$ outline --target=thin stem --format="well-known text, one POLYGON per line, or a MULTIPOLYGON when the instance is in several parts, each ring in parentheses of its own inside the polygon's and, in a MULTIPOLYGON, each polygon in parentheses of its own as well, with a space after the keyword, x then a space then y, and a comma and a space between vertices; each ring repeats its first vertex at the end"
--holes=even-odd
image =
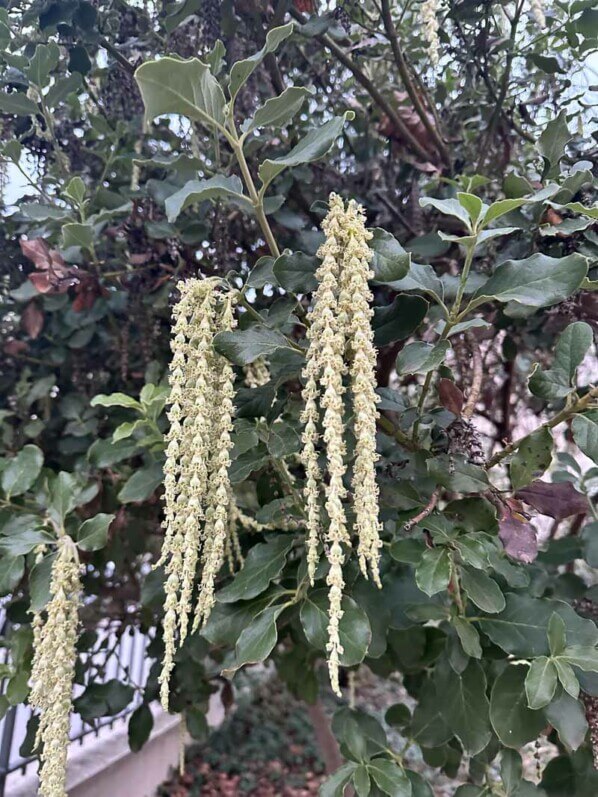
POLYGON ((486 465, 486 469, 492 468, 518 449, 524 441, 541 429, 552 429, 563 422, 568 420, 572 415, 582 412, 586 409, 591 406, 593 400, 598 397, 598 386, 590 389, 586 395, 574 402, 566 406, 550 420, 544 423, 528 434, 514 441, 508 445, 501 451, 497 453, 490 459, 486 465))

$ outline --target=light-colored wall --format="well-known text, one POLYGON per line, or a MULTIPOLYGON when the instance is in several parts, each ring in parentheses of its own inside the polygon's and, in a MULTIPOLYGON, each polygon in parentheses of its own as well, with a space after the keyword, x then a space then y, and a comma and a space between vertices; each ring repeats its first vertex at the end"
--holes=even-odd
MULTIPOLYGON (((179 718, 156 709, 154 713, 154 728, 150 739, 138 753, 132 753, 128 747, 127 726, 128 719, 118 721, 113 728, 103 728, 98 737, 91 735, 85 737, 82 744, 74 743, 69 750, 68 797, 155 797, 157 787, 167 779, 172 768, 177 766, 179 758, 180 730, 179 718)), ((33 764, 24 775, 19 772, 12 773, 8 778, 6 788, 6 797, 34 797, 37 793, 37 781, 36 768, 33 764)), ((218 695, 213 695, 207 720, 211 727, 216 727, 222 722, 224 712, 218 695)))

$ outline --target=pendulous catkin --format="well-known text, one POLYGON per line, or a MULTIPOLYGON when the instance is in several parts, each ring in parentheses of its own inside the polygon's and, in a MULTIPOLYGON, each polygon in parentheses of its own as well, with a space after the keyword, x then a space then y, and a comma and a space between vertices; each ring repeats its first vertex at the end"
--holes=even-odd
POLYGON ((187 636, 198 561, 201 565, 201 575, 193 625, 195 629, 207 620, 214 602, 215 579, 234 540, 229 540, 232 491, 228 475, 232 430, 234 373, 228 361, 214 350, 213 339, 218 332, 231 330, 235 324, 233 295, 218 291, 219 280, 190 279, 179 284, 180 300, 173 311, 172 356, 170 371, 171 387, 164 484, 165 516, 164 522, 165 534, 160 563, 165 563, 166 575, 163 632, 165 650, 160 678, 162 705, 168 707, 169 685, 176 651, 187 636))
POLYGON ((75 670, 79 619, 78 614, 81 586, 77 550, 71 538, 65 535, 59 541, 57 554, 52 566, 50 589, 50 598, 44 613, 35 613, 32 621, 34 644, 29 701, 32 707, 40 710, 40 718, 35 745, 41 744, 39 783, 39 794, 43 797, 66 797, 66 773, 73 685, 75 670))
POLYGON ((535 21, 539 28, 543 31, 546 27, 546 17, 544 11, 542 0, 530 0, 530 8, 535 21))
POLYGON ((376 356, 371 325, 371 296, 368 286, 372 253, 368 245, 372 235, 366 228, 364 210, 352 200, 346 208, 340 196, 331 193, 328 213, 322 225, 326 238, 318 253, 322 261, 316 275, 318 283, 309 317, 308 346, 304 371, 302 457, 306 472, 307 556, 309 576, 312 584, 319 556, 318 549, 322 524, 320 494, 323 488, 327 527, 325 537, 329 569, 327 579, 329 590, 328 663, 332 688, 339 695, 339 665, 343 650, 340 638, 340 623, 342 616, 344 547, 349 548, 351 541, 345 507, 347 492, 344 480, 347 472, 344 411, 345 379, 346 374, 354 418, 355 450, 352 478, 352 490, 360 567, 365 576, 369 571, 377 584, 381 542, 379 537, 378 492, 375 475, 377 402, 375 374, 376 356), (321 422, 328 478, 325 485, 318 459, 319 426, 321 422))
POLYGON ((431 63, 434 67, 438 65, 439 61, 440 45, 438 33, 439 25, 437 17, 438 7, 438 0, 424 0, 421 7, 421 18, 423 25, 423 34, 428 46, 428 53, 431 63))

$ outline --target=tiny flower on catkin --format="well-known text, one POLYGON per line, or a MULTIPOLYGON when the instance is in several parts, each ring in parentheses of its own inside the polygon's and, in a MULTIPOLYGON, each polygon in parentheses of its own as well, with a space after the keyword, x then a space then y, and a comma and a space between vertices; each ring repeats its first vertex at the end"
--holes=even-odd
POLYGON ((168 707, 169 683, 176 651, 186 638, 198 562, 202 565, 199 598, 193 627, 206 621, 214 602, 213 595, 215 580, 231 543, 229 516, 232 493, 228 477, 230 437, 232 426, 234 373, 228 362, 213 349, 213 338, 218 332, 230 330, 234 326, 233 297, 219 293, 217 280, 192 279, 178 284, 181 297, 174 311, 170 376, 171 391, 165 468, 165 534, 160 563, 166 562, 166 574, 163 630, 164 652, 160 681, 162 706, 168 707))
POLYGON ((341 198, 333 193, 330 198, 330 210, 322 225, 326 238, 318 253, 322 262, 316 274, 319 283, 309 315, 308 348, 304 370, 302 455, 306 473, 305 493, 307 508, 307 552, 308 572, 312 585, 318 560, 318 544, 321 534, 320 497, 322 476, 318 462, 317 448, 320 437, 318 426, 322 424, 328 479, 323 489, 327 522, 326 553, 329 564, 327 583, 329 590, 328 663, 332 688, 340 695, 339 666, 343 650, 340 639, 340 623, 342 616, 344 547, 351 544, 344 503, 347 494, 344 479, 347 470, 344 434, 344 375, 348 372, 356 441, 352 485, 359 559, 362 572, 367 576, 368 568, 379 586, 378 570, 381 542, 379 538, 378 489, 375 478, 377 401, 375 371, 377 353, 373 344, 369 287, 371 251, 368 245, 371 235, 366 229, 364 211, 352 200, 346 209, 341 198))
POLYGON ((35 613, 33 620, 33 655, 29 701, 32 707, 40 710, 40 720, 35 744, 41 744, 39 786, 39 794, 43 797, 66 797, 66 773, 73 685, 75 670, 79 618, 78 613, 81 585, 76 547, 70 537, 64 536, 59 539, 58 552, 52 566, 50 589, 50 599, 45 610, 45 620, 41 613, 35 613))
POLYGON ((421 18, 423 25, 423 34, 428 46, 428 53, 431 63, 434 67, 438 65, 439 61, 440 46, 438 33, 439 25, 437 18, 438 6, 438 0, 424 0, 421 7, 421 18))

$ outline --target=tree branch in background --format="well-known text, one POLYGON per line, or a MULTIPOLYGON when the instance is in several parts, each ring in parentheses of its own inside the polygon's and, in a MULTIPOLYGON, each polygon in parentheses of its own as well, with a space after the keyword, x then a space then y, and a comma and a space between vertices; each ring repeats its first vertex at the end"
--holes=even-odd
MULTIPOLYGON (((319 34, 314 37, 336 57, 338 61, 351 71, 358 83, 360 83, 369 94, 372 99, 390 120, 405 143, 419 157, 426 161, 430 160, 430 154, 418 141, 405 124, 397 112, 381 93, 374 84, 345 52, 325 34, 319 34)), ((296 19, 304 25, 305 20, 302 14, 292 7, 289 12, 296 19)))
MULTIPOLYGON (((398 70, 405 88, 422 123, 431 137, 435 147, 445 163, 450 165, 450 156, 448 150, 437 129, 430 119, 429 115, 423 105, 420 97, 413 84, 408 66, 404 57, 392 19, 389 0, 381 0, 381 14, 384 25, 398 70)), ((433 105, 428 98, 428 106, 433 105)))

